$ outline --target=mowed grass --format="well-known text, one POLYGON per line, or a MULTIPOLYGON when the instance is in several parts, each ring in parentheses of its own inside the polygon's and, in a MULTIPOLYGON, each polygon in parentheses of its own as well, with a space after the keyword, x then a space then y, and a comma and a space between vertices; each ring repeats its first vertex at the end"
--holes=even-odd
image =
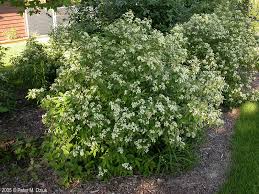
POLYGON ((253 103, 245 103, 241 108, 241 112, 240 117, 236 124, 235 132, 232 141, 232 165, 226 182, 222 189, 219 193, 222 194, 259 194, 259 104, 253 103))
POLYGON ((6 52, 6 54, 4 58, 4 65, 7 66, 11 65, 11 58, 19 55, 24 50, 26 45, 26 41, 22 41, 22 42, 13 43, 9 44, 6 44, 0 45, 8 49, 6 52))

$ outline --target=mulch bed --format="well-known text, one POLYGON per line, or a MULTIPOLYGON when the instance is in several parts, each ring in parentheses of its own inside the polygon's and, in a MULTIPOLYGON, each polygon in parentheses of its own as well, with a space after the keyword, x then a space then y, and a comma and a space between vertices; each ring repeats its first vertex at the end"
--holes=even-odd
MULTIPOLYGON (((58 185, 58 178, 52 170, 47 167, 42 167, 37 173, 39 178, 34 180, 27 171, 22 169, 18 176, 12 176, 8 175, 8 170, 12 164, 0 164, 0 188, 32 188, 46 188, 49 193, 68 193, 101 194, 176 194, 190 194, 194 193, 205 194, 216 193, 224 182, 226 178, 226 173, 229 168, 231 158, 230 147, 230 140, 233 133, 235 121, 240 114, 237 108, 223 114, 224 126, 206 130, 206 140, 200 147, 198 152, 200 157, 199 163, 191 170, 175 176, 144 177, 140 176, 122 177, 112 179, 107 183, 96 181, 81 183, 75 183, 68 189, 64 189, 58 185), (25 181, 20 178, 26 175, 28 179, 25 181)), ((4 142, 11 141, 18 134, 36 138, 42 136, 46 130, 41 122, 41 118, 43 111, 35 105, 29 104, 21 98, 18 102, 18 108, 10 114, 0 115, 0 144, 4 142)), ((257 79, 252 86, 259 89, 259 73, 257 79)), ((17 164, 17 160, 12 163, 17 164)))

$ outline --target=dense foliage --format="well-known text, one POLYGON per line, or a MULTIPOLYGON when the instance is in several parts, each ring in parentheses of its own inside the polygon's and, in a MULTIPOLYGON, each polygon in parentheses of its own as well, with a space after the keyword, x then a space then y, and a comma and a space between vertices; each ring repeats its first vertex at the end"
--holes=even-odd
POLYGON ((152 19, 152 26, 163 31, 167 31, 169 29, 174 25, 179 22, 189 21, 187 20, 195 13, 205 13, 212 12, 214 8, 221 0, 212 0, 209 4, 207 0, 180 0, 176 1, 166 0, 153 0, 149 1, 137 0, 119 0, 121 1, 113 0, 106 1, 94 0, 89 1, 82 1, 78 11, 76 15, 76 23, 80 22, 88 27, 92 27, 95 23, 96 27, 102 27, 106 23, 111 23, 116 19, 122 16, 127 11, 131 10, 135 13, 137 18, 147 18, 152 19))
POLYGON ((226 83, 224 93, 225 101, 225 105, 236 106, 247 100, 253 100, 258 94, 254 95, 251 89, 251 84, 254 75, 255 65, 258 60, 258 54, 256 50, 256 41, 254 37, 254 32, 251 27, 251 22, 239 11, 229 11, 226 9, 219 9, 213 14, 195 15, 186 23, 180 26, 182 33, 183 31, 184 36, 188 38, 188 49, 190 57, 197 56, 199 60, 204 61, 204 65, 202 68, 207 70, 220 71, 226 83))
POLYGON ((13 91, 11 90, 12 86, 8 81, 6 74, 2 72, 0 72, 0 113, 7 112, 14 107, 15 102, 14 100, 13 91))
MULTIPOLYGON (((226 5, 227 1, 223 0, 179 0, 175 1, 169 0, 148 0, 150 1, 142 0, 107 0, 103 1, 97 0, 82 0, 79 6, 77 6, 78 11, 75 13, 72 21, 75 21, 75 25, 84 28, 84 30, 88 32, 92 32, 101 31, 104 26, 108 24, 121 17, 127 11, 131 10, 135 13, 136 17, 143 19, 147 18, 152 20, 152 26, 157 29, 163 32, 167 32, 169 30, 177 23, 182 23, 188 21, 190 17, 194 14, 213 13, 215 9, 220 5, 226 5)), ((243 12, 247 12, 248 8, 250 4, 248 0, 229 0, 231 3, 228 5, 233 9, 237 9, 239 8, 243 10, 243 12)))
POLYGON ((56 70, 60 64, 60 58, 58 53, 56 52, 48 50, 49 48, 40 43, 33 39, 27 41, 26 47, 22 54, 12 59, 12 64, 14 69, 13 72, 13 79, 18 80, 23 88, 33 88, 46 87, 50 85, 54 80, 56 76, 56 70))
MULTIPOLYGON (((66 51, 67 63, 60 69, 59 76, 51 87, 51 92, 42 100, 42 106, 48 111, 44 117, 44 122, 50 129, 50 139, 45 143, 48 151, 46 155, 52 166, 65 174, 61 177, 69 178, 96 175, 101 178, 113 175, 126 175, 138 172, 145 174, 166 169, 170 170, 175 152, 185 148, 186 144, 200 132, 202 128, 220 123, 220 111, 218 107, 223 102, 222 90, 224 86, 223 78, 215 71, 202 70, 202 62, 195 57, 188 59, 188 53, 184 47, 187 42, 182 33, 164 35, 160 32, 152 29, 149 21, 137 19, 131 13, 127 13, 123 18, 104 28, 103 33, 91 35, 82 32, 80 41, 74 41, 66 51)), ((29 96, 34 98, 36 90, 31 90, 29 96)))

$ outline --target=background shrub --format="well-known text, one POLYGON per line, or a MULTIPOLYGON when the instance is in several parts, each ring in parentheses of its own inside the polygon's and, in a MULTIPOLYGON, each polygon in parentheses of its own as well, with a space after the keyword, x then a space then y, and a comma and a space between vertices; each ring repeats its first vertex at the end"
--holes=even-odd
POLYGON ((13 79, 18 81, 23 88, 35 88, 46 87, 50 85, 54 80, 56 76, 56 70, 59 66, 61 64, 59 55, 56 55, 57 52, 53 51, 49 47, 38 42, 33 38, 27 41, 26 47, 22 54, 12 59, 12 64, 14 69, 13 72, 13 79))
MULTIPOLYGON (((108 177, 114 175, 129 175, 135 173, 147 174, 164 171, 171 172, 175 170, 176 163, 175 159, 188 148, 189 144, 205 126, 209 126, 220 123, 220 113, 219 106, 222 102, 223 98, 221 94, 224 86, 224 81, 217 71, 201 70, 201 62, 195 56, 189 61, 187 52, 185 48, 186 40, 181 33, 164 35, 160 32, 152 29, 149 21, 137 19, 131 13, 127 13, 123 18, 104 28, 102 33, 91 35, 82 32, 80 41, 73 41, 65 54, 67 63, 60 68, 58 77, 52 85, 50 93, 42 100, 42 106, 48 111, 44 117, 44 122, 50 129, 49 139, 45 141, 46 156, 52 167, 63 173, 62 177, 67 181, 73 178, 89 177, 94 175, 100 178, 108 177)), ((36 90, 30 90, 29 97, 35 97, 36 90)))
MULTIPOLYGON (((188 21, 190 17, 194 14, 213 13, 216 7, 222 4, 225 5, 227 1, 223 0, 174 0, 176 1, 168 0, 112 0, 106 1, 94 0, 89 1, 81 1, 81 5, 78 6, 78 10, 73 19, 75 25, 79 26, 88 32, 93 32, 100 31, 102 27, 112 22, 122 16, 127 11, 131 10, 135 13, 136 17, 143 19, 147 18, 152 20, 152 26, 157 29, 161 30, 162 32, 166 32, 170 30, 176 23, 182 23, 188 21)), ((235 9, 239 8, 243 10, 243 11, 248 13, 249 1, 245 0, 229 0, 231 3, 231 7, 235 9)))
POLYGON ((9 84, 5 73, 1 72, 1 67, 0 70, 0 113, 8 112, 8 111, 14 107, 15 103, 15 101, 13 92, 12 88, 14 87, 10 84, 9 84))
POLYGON ((186 21, 195 13, 207 12, 211 12, 215 5, 221 0, 214 0, 210 2, 203 0, 180 0, 176 1, 166 0, 151 0, 153 1, 128 0, 116 1, 118 0, 104 1, 94 0, 92 1, 83 1, 79 7, 79 11, 76 15, 76 22, 78 25, 78 21, 84 25, 84 27, 88 27, 87 31, 95 30, 102 27, 105 23, 109 23, 122 16, 127 11, 131 10, 135 13, 137 17, 142 18, 147 18, 152 19, 152 26, 163 31, 167 31, 178 22, 182 22, 186 21))
POLYGON ((3 61, 5 54, 6 48, 4 48, 0 46, 0 113, 6 112, 10 110, 14 105, 14 99, 13 94, 11 89, 12 87, 9 83, 8 85, 8 80, 6 74, 6 72, 3 66, 3 61))
MULTIPOLYGON (((220 71, 226 83, 225 90, 224 88, 225 105, 234 106, 241 104, 243 101, 250 100, 255 98, 251 89, 251 84, 255 71, 255 66, 258 61, 258 54, 256 51, 256 41, 254 37, 254 32, 251 27, 251 21, 239 11, 230 11, 227 9, 222 8, 216 10, 216 12, 212 14, 194 15, 189 21, 181 25, 182 30, 181 31, 188 40, 188 47, 187 47, 190 57, 197 56, 200 61, 205 61, 202 68, 207 70, 220 71)), ((176 30, 180 30, 178 26, 176 30)))

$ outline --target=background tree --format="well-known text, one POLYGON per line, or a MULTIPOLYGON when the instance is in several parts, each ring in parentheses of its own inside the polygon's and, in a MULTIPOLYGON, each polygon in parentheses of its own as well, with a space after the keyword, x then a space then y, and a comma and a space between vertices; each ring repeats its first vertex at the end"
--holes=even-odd
POLYGON ((37 9, 41 8, 54 9, 55 9, 60 6, 68 6, 79 2, 82 0, 0 0, 0 4, 3 3, 9 3, 14 6, 18 7, 20 11, 24 11, 27 8, 32 8, 37 11, 37 9))

